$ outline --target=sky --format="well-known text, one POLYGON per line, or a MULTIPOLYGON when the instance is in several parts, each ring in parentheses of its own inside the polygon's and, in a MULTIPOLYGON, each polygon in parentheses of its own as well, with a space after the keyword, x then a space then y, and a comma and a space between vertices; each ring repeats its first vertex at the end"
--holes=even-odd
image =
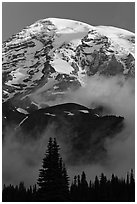
POLYGON ((3 2, 2 5, 2 41, 6 40, 12 35, 20 31, 25 27, 32 24, 37 20, 46 18, 51 17, 64 18, 76 20, 81 21, 87 23, 91 25, 109 25, 118 27, 126 29, 130 31, 135 32, 135 2, 3 2))

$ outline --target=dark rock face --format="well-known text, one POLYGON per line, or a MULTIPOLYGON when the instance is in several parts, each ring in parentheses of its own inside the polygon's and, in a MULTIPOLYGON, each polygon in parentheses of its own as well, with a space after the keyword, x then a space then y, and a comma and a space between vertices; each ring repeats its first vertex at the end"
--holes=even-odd
POLYGON ((32 113, 28 114, 19 113, 17 110, 10 110, 8 115, 6 105, 3 109, 3 115, 6 115, 7 124, 13 123, 17 125, 13 129, 15 135, 17 135, 17 138, 25 141, 32 140, 39 140, 43 137, 47 137, 46 133, 48 128, 53 127, 55 136, 56 136, 59 142, 66 146, 64 150, 68 152, 67 161, 70 165, 76 165, 81 163, 86 164, 94 162, 95 163, 101 160, 106 158, 107 152, 105 145, 106 138, 112 138, 123 129, 123 117, 109 116, 101 116, 100 109, 89 109, 85 107, 78 104, 67 103, 33 111, 32 113))
POLYGON ((86 164, 94 162, 98 162, 102 159, 106 159, 107 151, 105 145, 106 138, 112 138, 123 129, 123 117, 109 116, 100 116, 93 111, 95 110, 86 109, 85 107, 73 106, 73 104, 66 104, 66 107, 58 107, 58 106, 45 109, 40 111, 35 111, 38 113, 29 116, 24 122, 21 127, 24 131, 30 135, 39 139, 40 135, 46 134, 46 127, 48 127, 52 124, 54 127, 54 131, 56 136, 61 143, 65 144, 65 148, 69 153, 67 159, 67 163, 72 165, 76 165, 81 163, 86 164))

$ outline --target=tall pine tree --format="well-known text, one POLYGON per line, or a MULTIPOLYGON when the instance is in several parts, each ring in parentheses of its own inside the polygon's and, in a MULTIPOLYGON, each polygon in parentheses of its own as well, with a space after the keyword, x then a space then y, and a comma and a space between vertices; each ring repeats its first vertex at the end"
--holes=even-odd
POLYGON ((39 186, 38 193, 38 200, 41 201, 50 201, 54 202, 59 201, 68 201, 69 195, 69 180, 65 166, 63 163, 59 153, 59 146, 56 141, 55 137, 53 141, 51 137, 49 140, 48 146, 42 165, 42 169, 38 170, 40 171, 39 175, 38 182, 37 182, 39 186))

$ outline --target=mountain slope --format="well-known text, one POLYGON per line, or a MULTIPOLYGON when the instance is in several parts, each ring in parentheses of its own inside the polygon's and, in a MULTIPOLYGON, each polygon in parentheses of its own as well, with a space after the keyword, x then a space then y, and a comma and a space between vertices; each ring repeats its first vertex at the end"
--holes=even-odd
POLYGON ((134 55, 134 51, 135 35, 128 31, 121 29, 108 26, 92 26, 84 23, 71 20, 63 19, 48 18, 46 19, 40 20, 30 26, 27 27, 17 34, 13 36, 3 43, 3 102, 10 100, 13 105, 24 109, 34 103, 40 108, 42 102, 49 106, 51 101, 54 105, 57 98, 63 99, 66 93, 71 90, 73 91, 86 84, 86 77, 95 75, 96 74, 102 75, 108 77, 119 75, 126 77, 134 77, 135 64, 134 55), (44 100, 39 103, 37 99, 42 95, 44 100))
MULTIPOLYGON (((119 133, 123 130, 124 124, 123 122, 124 118, 110 115, 108 116, 102 116, 100 109, 89 109, 85 107, 78 104, 68 103, 45 108, 37 110, 29 114, 24 114, 24 118, 22 120, 16 121, 16 127, 13 131, 16 138, 24 144, 29 142, 30 140, 33 145, 33 141, 37 141, 39 145, 40 140, 45 141, 49 136, 49 134, 57 138, 62 147, 65 155, 67 151, 67 155, 66 162, 71 165, 84 164, 99 162, 107 157, 107 151, 105 143, 106 139, 115 137, 119 133)), ((20 113, 21 118, 23 113, 20 113)), ((15 115, 12 115, 14 120, 15 115)), ((6 139, 6 134, 4 138, 6 139)))

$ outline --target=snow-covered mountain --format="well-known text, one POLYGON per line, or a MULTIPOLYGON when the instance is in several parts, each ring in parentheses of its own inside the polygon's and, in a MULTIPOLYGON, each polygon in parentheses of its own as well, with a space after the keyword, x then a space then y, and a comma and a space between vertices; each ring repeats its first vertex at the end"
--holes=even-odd
POLYGON ((36 103, 35 99, 43 95, 45 104, 49 105, 49 101, 54 102, 58 98, 63 98, 68 91, 77 89, 81 86, 85 85, 87 76, 91 76, 96 74, 108 77, 117 75, 121 75, 125 78, 134 77, 135 67, 134 51, 135 39, 134 33, 121 29, 109 26, 92 26, 84 23, 71 20, 52 18, 48 18, 46 19, 40 20, 25 28, 20 32, 14 35, 3 43, 3 54, 2 58, 3 62, 2 74, 3 78, 3 102, 7 102, 9 101, 17 108, 19 112, 26 111, 31 107, 35 109, 41 108, 43 101, 40 104, 36 103))

